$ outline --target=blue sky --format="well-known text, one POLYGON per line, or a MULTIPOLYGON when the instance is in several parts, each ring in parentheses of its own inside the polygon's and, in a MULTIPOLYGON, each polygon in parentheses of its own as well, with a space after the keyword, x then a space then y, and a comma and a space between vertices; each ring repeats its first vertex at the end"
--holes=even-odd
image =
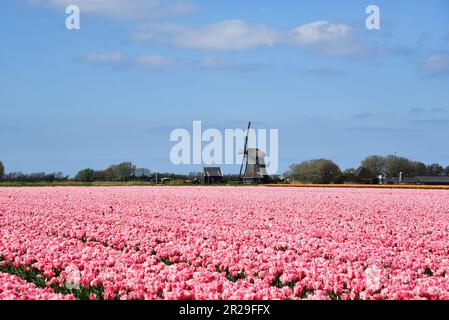
MULTIPOLYGON (((201 120, 205 128, 244 128, 250 119, 257 128, 279 128, 279 171, 284 172, 291 163, 314 158, 330 158, 343 168, 358 166, 363 157, 372 154, 390 154, 394 152, 412 159, 449 165, 449 2, 443 0, 421 1, 245 1, 71 0, 8 0, 0 2, 0 158, 9 172, 62 171, 71 175, 86 167, 101 168, 127 159, 151 170, 185 172, 200 170, 199 166, 174 166, 170 164, 170 132, 177 128, 191 128, 193 120, 201 120), (71 3, 79 5, 81 12, 81 30, 67 31, 65 7, 71 3), (381 15, 381 30, 365 29, 365 8, 371 4, 378 5, 381 15)), ((232 166, 227 172, 237 171, 232 166)))

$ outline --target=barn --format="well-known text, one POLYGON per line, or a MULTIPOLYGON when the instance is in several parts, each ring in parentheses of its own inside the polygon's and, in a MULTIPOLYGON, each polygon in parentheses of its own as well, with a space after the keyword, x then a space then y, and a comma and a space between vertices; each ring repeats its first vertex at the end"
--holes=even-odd
POLYGON ((220 167, 204 167, 203 170, 203 184, 221 184, 223 181, 223 177, 222 172, 220 167))
POLYGON ((374 184, 376 181, 377 180, 374 173, 368 168, 364 166, 360 166, 354 173, 354 176, 357 183, 364 184, 374 184))

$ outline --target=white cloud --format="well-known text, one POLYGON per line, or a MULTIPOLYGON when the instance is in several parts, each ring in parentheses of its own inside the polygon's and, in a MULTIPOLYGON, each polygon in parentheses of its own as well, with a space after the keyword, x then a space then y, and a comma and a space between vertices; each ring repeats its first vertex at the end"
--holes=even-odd
POLYGON ((267 67, 268 65, 264 63, 232 63, 221 57, 207 57, 194 64, 194 66, 199 67, 206 70, 218 70, 245 73, 257 72, 267 67))
POLYGON ((353 29, 349 26, 345 24, 332 24, 325 20, 321 20, 306 24, 295 28, 290 31, 288 37, 288 41, 293 45, 299 45, 313 50, 318 53, 335 56, 345 56, 352 57, 361 55, 366 53, 366 48, 355 36, 353 29))
POLYGON ((290 31, 290 42, 301 44, 312 45, 331 42, 338 41, 346 41, 351 38, 352 30, 350 27, 344 24, 331 24, 327 21, 318 21, 310 23, 297 27, 290 31))
POLYGON ((144 54, 133 57, 126 57, 122 54, 118 52, 104 53, 92 52, 76 60, 81 62, 93 64, 112 65, 131 66, 148 69, 165 69, 170 68, 177 67, 182 65, 182 63, 170 58, 155 54, 144 54))
POLYGON ((206 70, 218 70, 244 73, 257 72, 268 66, 267 64, 261 63, 232 63, 221 57, 207 57, 200 60, 192 61, 180 60, 157 54, 143 54, 132 57, 127 57, 118 52, 108 53, 102 53, 92 52, 80 58, 74 59, 74 61, 100 65, 118 65, 122 67, 133 67, 150 70, 165 70, 177 68, 190 68, 206 70))
POLYGON ((81 59, 82 61, 95 64, 112 64, 122 62, 123 58, 122 54, 117 52, 107 53, 103 53, 91 52, 81 59))
POLYGON ((180 65, 180 63, 179 62, 169 58, 159 55, 154 55, 148 54, 146 55, 141 55, 134 58, 133 63, 136 66, 144 68, 153 69, 159 69, 172 68, 180 65))
POLYGON ((141 42, 147 42, 158 41, 167 42, 178 47, 203 50, 222 50, 245 50, 260 47, 273 47, 280 39, 280 35, 278 31, 265 25, 260 25, 250 24, 240 20, 229 20, 207 26, 198 28, 185 28, 174 25, 152 26, 141 31, 135 35, 134 39, 141 42))
POLYGON ((436 54, 421 62, 421 69, 428 73, 433 74, 442 74, 449 73, 449 54, 436 54))
POLYGON ((297 46, 313 50, 324 55, 349 56, 355 56, 365 54, 367 50, 363 44, 357 40, 351 27, 345 24, 333 24, 326 21, 318 21, 302 25, 287 31, 282 31, 266 25, 251 24, 241 20, 228 20, 214 24, 195 28, 184 27, 174 24, 140 26, 139 30, 134 36, 134 41, 145 43, 163 43, 183 48, 214 51, 247 50, 262 47, 272 47, 278 45, 286 45, 297 46))
POLYGON ((58 8, 64 8, 69 5, 78 5, 82 14, 85 13, 121 19, 139 19, 149 17, 164 16, 169 15, 184 14, 193 12, 197 10, 196 6, 190 2, 182 0, 21 0, 33 5, 37 5, 58 8))

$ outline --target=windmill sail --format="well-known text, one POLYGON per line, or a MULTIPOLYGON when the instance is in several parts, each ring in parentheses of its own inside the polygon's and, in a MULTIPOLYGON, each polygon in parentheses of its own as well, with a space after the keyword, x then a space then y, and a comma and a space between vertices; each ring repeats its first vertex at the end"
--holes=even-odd
POLYGON ((246 134, 246 135, 243 152, 243 157, 241 166, 239 176, 240 180, 242 178, 242 174, 244 163, 245 165, 245 159, 247 163, 249 161, 247 160, 248 154, 248 149, 247 151, 248 143, 249 134, 251 123, 250 121, 248 124, 248 128, 246 134))

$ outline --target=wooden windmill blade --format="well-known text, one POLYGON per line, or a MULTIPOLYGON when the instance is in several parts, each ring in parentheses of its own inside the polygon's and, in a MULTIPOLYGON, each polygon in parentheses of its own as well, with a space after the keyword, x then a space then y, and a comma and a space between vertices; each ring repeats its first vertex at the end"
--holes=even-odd
POLYGON ((251 124, 251 122, 249 122, 244 145, 243 153, 243 157, 241 166, 239 175, 239 179, 242 179, 242 173, 244 164, 246 158, 246 162, 247 162, 248 152, 248 144, 249 132, 251 124))

